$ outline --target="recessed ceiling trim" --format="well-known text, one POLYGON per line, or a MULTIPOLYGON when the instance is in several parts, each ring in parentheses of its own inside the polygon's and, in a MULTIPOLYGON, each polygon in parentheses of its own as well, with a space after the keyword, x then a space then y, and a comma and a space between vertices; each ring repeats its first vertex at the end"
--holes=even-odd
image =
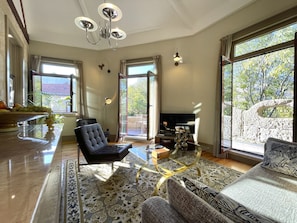
POLYGON ((195 20, 189 15, 184 13, 187 11, 183 3, 179 0, 168 0, 169 3, 175 11, 179 17, 179 18, 183 23, 188 28, 192 29, 194 27, 190 24, 193 24, 193 20, 195 20))
POLYGON ((81 10, 83 15, 86 17, 90 17, 89 12, 87 8, 85 0, 78 0, 79 4, 81 10))
MULTIPOLYGON (((119 0, 106 0, 106 2, 111 1, 119 6, 125 13, 124 20, 119 21, 119 25, 130 36, 121 42, 121 47, 125 47, 183 37, 190 36, 195 34, 235 12, 253 3, 259 1, 253 0, 165 0, 167 1, 153 0, 149 1, 130 0, 126 2, 119 0), (154 12, 153 13, 145 14, 141 11, 144 7, 146 11, 154 12), (219 13, 215 12, 218 7, 219 13)), ((88 17, 100 22, 103 21, 97 11, 98 5, 104 2, 104 0, 85 0, 63 1, 59 0, 43 1, 27 1, 23 0, 24 9, 27 16, 26 19, 28 31, 31 39, 36 41, 90 49, 94 49, 93 45, 83 43, 81 40, 85 33, 79 33, 73 24, 74 19, 79 15, 88 17), (56 11, 55 17, 47 11, 49 11, 56 11), (63 13, 66 7, 68 13, 63 13)), ((279 10, 289 7, 289 3, 283 4, 278 3, 279 10)), ((98 45, 94 50, 99 50, 108 49, 108 47, 103 45, 98 45)), ((98 32, 92 32, 90 35, 90 39, 94 33, 94 39, 98 38, 98 32)))

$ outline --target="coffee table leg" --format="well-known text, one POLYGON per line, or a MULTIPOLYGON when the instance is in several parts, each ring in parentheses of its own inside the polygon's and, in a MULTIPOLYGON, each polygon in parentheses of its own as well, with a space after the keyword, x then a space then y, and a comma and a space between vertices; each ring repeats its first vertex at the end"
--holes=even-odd
MULTIPOLYGON (((165 168, 161 168, 157 165, 155 165, 155 167, 158 173, 162 175, 162 176, 156 185, 154 190, 153 195, 158 195, 158 192, 162 184, 169 178, 173 176, 181 173, 185 171, 191 167, 197 164, 195 162, 190 165, 185 165, 185 164, 179 168, 173 170, 169 170, 165 168)), ((200 176, 201 176, 201 173, 199 167, 196 167, 197 171, 197 175, 200 176)), ((198 161, 197 159, 196 161, 198 161)))
POLYGON ((139 178, 141 170, 142 170, 143 166, 141 166, 138 170, 136 176, 136 183, 138 183, 139 178))
POLYGON ((152 195, 154 196, 158 195, 158 192, 161 186, 167 179, 171 177, 171 175, 164 175, 166 176, 162 176, 156 185, 154 191, 152 195))
POLYGON ((201 175, 201 172, 199 168, 197 166, 197 174, 200 178, 201 175))

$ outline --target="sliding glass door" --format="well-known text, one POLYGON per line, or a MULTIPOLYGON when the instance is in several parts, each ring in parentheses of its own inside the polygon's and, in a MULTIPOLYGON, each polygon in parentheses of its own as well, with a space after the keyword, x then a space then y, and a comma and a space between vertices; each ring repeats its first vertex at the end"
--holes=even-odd
POLYGON ((227 150, 231 149, 250 154, 260 155, 264 155, 264 144, 269 136, 289 141, 294 141, 294 118, 295 102, 296 98, 295 94, 296 84, 294 73, 294 35, 297 29, 297 24, 294 23, 287 26, 238 43, 233 42, 233 52, 232 63, 224 62, 222 68, 222 99, 221 122, 221 146, 223 150, 227 150))

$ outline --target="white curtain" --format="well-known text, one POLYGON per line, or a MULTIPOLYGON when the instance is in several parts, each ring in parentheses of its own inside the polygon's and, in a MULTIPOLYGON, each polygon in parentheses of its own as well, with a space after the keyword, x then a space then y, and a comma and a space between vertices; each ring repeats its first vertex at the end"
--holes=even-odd
POLYGON ((154 103, 155 107, 153 116, 150 121, 151 122, 153 123, 153 127, 151 130, 151 136, 149 136, 149 138, 153 137, 157 135, 159 129, 159 125, 160 121, 159 118, 161 103, 161 88, 162 84, 161 82, 162 78, 161 60, 161 56, 156 56, 152 58, 156 67, 157 75, 156 74, 157 81, 155 82, 156 84, 156 94, 154 99, 150 99, 155 101, 154 103))
POLYGON ((36 55, 32 55, 30 59, 30 71, 28 79, 28 100, 29 102, 33 102, 33 94, 32 94, 34 90, 33 87, 32 72, 40 73, 41 57, 42 56, 36 55))
POLYGON ((229 63, 231 60, 231 55, 232 39, 232 35, 229 35, 221 39, 221 48, 219 58, 217 77, 216 95, 216 99, 215 120, 215 126, 214 133, 215 131, 214 141, 213 145, 214 145, 213 151, 213 155, 217 157, 223 157, 226 155, 221 153, 221 119, 222 99, 222 68, 224 63, 228 61, 229 63))
POLYGON ((84 64, 80 61, 74 61, 74 65, 75 63, 77 67, 79 80, 78 81, 78 87, 77 91, 78 95, 78 113, 80 118, 87 118, 89 117, 88 113, 86 95, 86 88, 84 80, 83 65, 84 64))
POLYGON ((32 55, 31 57, 31 61, 30 68, 32 72, 32 70, 35 71, 36 73, 40 73, 40 72, 41 56, 37 55, 32 55))
MULTIPOLYGON (((122 119, 127 120, 127 116, 123 116, 125 115, 121 112, 121 94, 124 94, 123 90, 121 88, 121 84, 123 84, 123 79, 126 80, 128 79, 124 78, 127 76, 127 72, 126 70, 127 64, 126 60, 121 60, 120 63, 120 71, 118 75, 118 115, 117 130, 116 141, 117 141, 122 137, 123 137, 120 133, 121 126, 124 124, 122 119)), ((124 93, 127 94, 127 92, 124 93)))

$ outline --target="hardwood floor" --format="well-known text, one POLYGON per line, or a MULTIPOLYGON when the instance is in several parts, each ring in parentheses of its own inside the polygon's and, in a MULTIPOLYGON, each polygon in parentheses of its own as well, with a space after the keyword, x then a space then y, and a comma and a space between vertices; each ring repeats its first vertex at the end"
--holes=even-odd
MULTIPOLYGON (((248 171, 252 166, 253 165, 250 165, 238 162, 231 159, 223 159, 214 157, 211 153, 202 151, 202 157, 204 158, 212 161, 230 168, 241 172, 244 173, 248 171)), ((77 146, 75 142, 63 142, 62 149, 62 157, 63 161, 70 159, 77 159, 77 146)), ((141 145, 143 145, 143 142, 135 141, 136 142, 132 142, 134 147, 141 145)))
POLYGON ((244 173, 248 171, 249 169, 253 167, 254 166, 246 164, 230 159, 223 159, 215 157, 210 153, 208 152, 202 152, 202 157, 217 163, 230 168, 238 171, 244 173))

